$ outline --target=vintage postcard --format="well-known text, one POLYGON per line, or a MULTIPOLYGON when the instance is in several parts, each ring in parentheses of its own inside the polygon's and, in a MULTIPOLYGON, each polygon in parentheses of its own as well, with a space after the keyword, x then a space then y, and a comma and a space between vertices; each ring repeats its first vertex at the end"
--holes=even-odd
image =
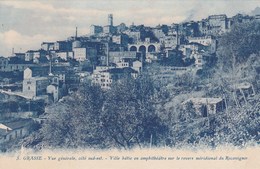
POLYGON ((259 169, 260 163, 260 37, 260 0, 254 0, 121 0, 77 0, 73 1, 65 0, 0 0, 0 169, 56 168, 127 169, 133 168, 198 169, 259 169))

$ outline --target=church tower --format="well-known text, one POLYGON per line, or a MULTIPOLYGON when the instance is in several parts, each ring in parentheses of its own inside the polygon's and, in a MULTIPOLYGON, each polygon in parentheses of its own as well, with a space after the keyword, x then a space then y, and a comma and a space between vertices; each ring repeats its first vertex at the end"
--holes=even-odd
POLYGON ((108 24, 109 26, 113 26, 113 14, 109 14, 108 17, 108 24))

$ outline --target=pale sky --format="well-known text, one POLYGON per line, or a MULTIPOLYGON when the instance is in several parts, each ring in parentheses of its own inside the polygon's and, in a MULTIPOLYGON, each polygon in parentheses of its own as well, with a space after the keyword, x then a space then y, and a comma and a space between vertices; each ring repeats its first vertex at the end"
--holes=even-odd
POLYGON ((0 56, 7 56, 11 54, 12 48, 17 52, 25 52, 30 49, 39 49, 42 41, 52 41, 63 40, 75 34, 75 27, 78 26, 78 35, 84 35, 89 33, 89 28, 91 24, 100 25, 107 25, 107 15, 112 12, 114 19, 114 25, 118 25, 123 22, 128 26, 134 22, 136 25, 143 24, 147 26, 155 26, 159 24, 166 24, 179 23, 188 20, 199 20, 213 14, 226 14, 230 17, 238 13, 243 13, 248 14, 257 7, 260 7, 260 0, 185 0, 100 0, 57 0, 9 1, 0 0, 0 56))

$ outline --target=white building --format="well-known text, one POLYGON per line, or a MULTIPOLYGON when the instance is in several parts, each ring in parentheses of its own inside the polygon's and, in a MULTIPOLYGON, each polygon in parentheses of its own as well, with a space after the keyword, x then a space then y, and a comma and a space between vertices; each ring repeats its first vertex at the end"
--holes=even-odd
POLYGON ((176 35, 170 35, 166 36, 160 38, 160 43, 164 45, 165 48, 175 49, 178 44, 178 40, 176 35))
POLYGON ((23 82, 23 94, 27 96, 27 97, 31 97, 31 98, 46 94, 46 89, 48 85, 49 81, 47 77, 33 77, 29 79, 24 79, 23 82))
POLYGON ((32 74, 32 70, 30 68, 26 68, 24 71, 23 88, 23 90, 22 91, 25 96, 33 98, 33 97, 37 97, 37 96, 46 94, 46 89, 49 83, 49 79, 46 77, 33 77, 32 74))
POLYGON ((195 59, 195 65, 197 69, 203 69, 204 64, 206 63, 204 59, 203 60, 203 55, 199 53, 195 53, 192 55, 195 59))
POLYGON ((128 67, 123 67, 125 68, 115 68, 109 69, 99 72, 94 72, 92 75, 92 83, 95 84, 99 85, 102 89, 109 89, 111 88, 111 84, 115 81, 122 79, 122 78, 127 76, 130 77, 137 78, 138 74, 138 72, 133 69, 128 67))
POLYGON ((116 61, 117 68, 122 68, 131 66, 128 64, 130 63, 125 61, 125 60, 121 60, 117 62, 116 61))
POLYGON ((73 49, 74 55, 74 59, 76 59, 78 61, 84 61, 92 57, 96 57, 97 55, 97 50, 93 48, 75 48, 73 49))
POLYGON ((32 121, 27 119, 18 119, 15 121, 4 123, 0 123, 0 144, 3 143, 9 142, 15 140, 17 140, 24 137, 25 136, 29 134, 29 126, 31 125, 32 121))
POLYGON ((51 95, 53 97, 53 101, 56 102, 59 100, 59 86, 54 84, 50 84, 49 86, 48 84, 46 91, 47 89, 47 94, 51 95))
POLYGON ((209 27, 210 28, 209 32, 213 34, 220 34, 224 33, 228 29, 227 16, 222 14, 220 15, 212 15, 208 17, 208 21, 209 27))
POLYGON ((133 64, 132 68, 138 72, 139 74, 142 70, 142 66, 143 68, 142 62, 141 62, 137 60, 133 62, 133 64))
POLYGON ((112 81, 112 77, 110 73, 105 71, 103 71, 101 72, 93 73, 92 76, 92 83, 95 84, 99 85, 102 89, 110 89, 113 79, 112 81))
POLYGON ((112 51, 114 52, 109 52, 109 62, 112 63, 116 63, 124 59, 137 59, 141 58, 141 52, 131 51, 112 51))
POLYGON ((37 63, 39 59, 39 58, 44 57, 46 57, 46 51, 42 50, 38 50, 34 51, 32 50, 30 50, 26 52, 25 55, 25 61, 34 61, 32 62, 37 63))
POLYGON ((189 37, 188 39, 189 43, 193 43, 191 42, 202 44, 202 45, 210 47, 210 51, 211 53, 215 53, 216 52, 217 44, 216 39, 215 39, 211 36, 204 36, 202 37, 189 37))

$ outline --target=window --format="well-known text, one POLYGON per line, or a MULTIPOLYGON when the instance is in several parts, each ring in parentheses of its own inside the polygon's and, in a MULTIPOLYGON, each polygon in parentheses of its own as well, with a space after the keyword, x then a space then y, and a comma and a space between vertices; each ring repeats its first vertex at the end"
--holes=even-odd
POLYGON ((28 81, 27 84, 31 84, 31 81, 28 81))
POLYGON ((28 90, 30 90, 30 86, 28 86, 28 90))
POLYGON ((22 136, 22 128, 20 131, 20 136, 22 136))
POLYGON ((214 107, 216 107, 214 105, 210 105, 210 110, 214 111, 214 107))

